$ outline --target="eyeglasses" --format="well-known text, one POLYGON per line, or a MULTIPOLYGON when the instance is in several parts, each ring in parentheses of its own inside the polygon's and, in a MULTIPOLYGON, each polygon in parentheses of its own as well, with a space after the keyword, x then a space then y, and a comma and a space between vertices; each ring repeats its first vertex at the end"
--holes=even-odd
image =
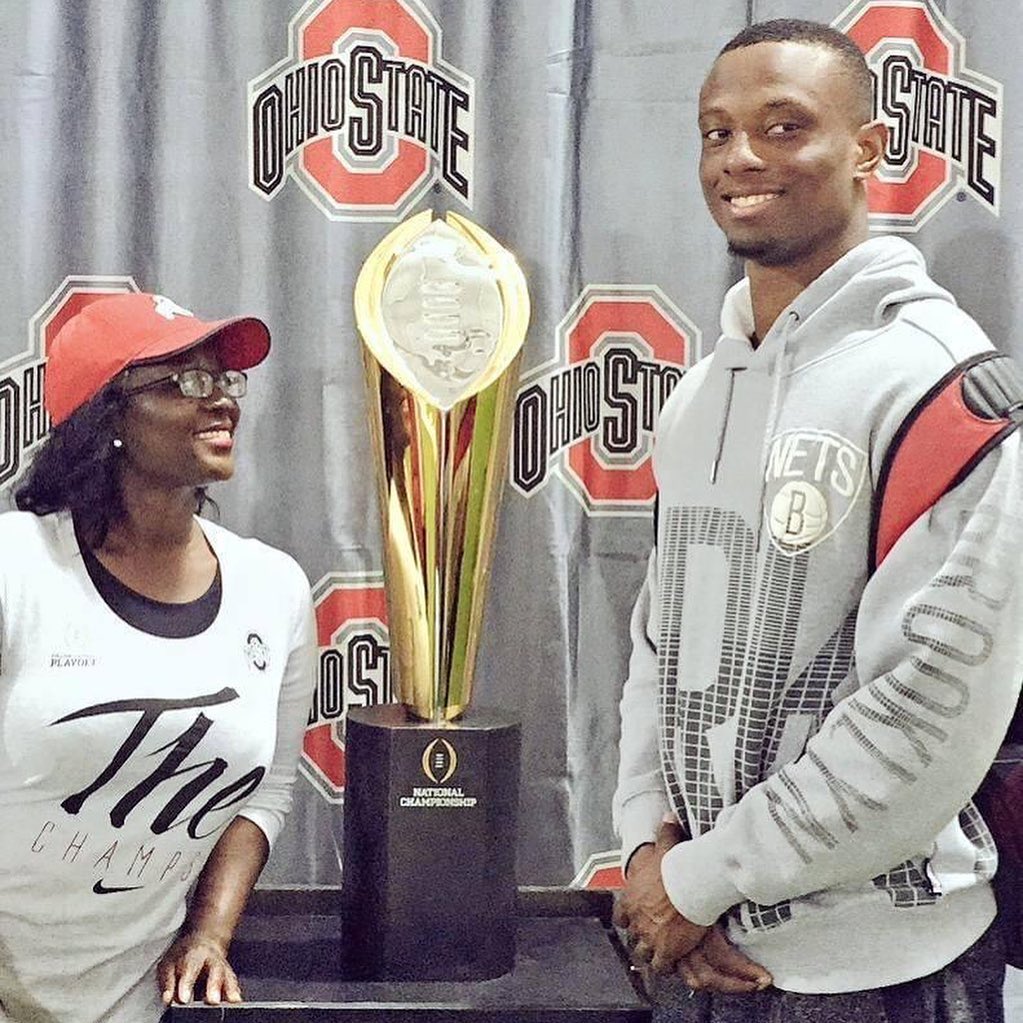
POLYGON ((247 376, 243 371, 231 369, 215 374, 203 368, 191 368, 162 377, 137 387, 124 390, 125 395, 133 395, 173 382, 184 397, 202 399, 211 397, 216 387, 226 396, 237 399, 243 397, 247 391, 247 376))

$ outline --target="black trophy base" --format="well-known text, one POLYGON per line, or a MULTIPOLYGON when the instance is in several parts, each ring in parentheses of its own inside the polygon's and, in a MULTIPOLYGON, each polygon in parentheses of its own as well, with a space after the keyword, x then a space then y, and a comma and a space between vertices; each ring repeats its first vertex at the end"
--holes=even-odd
POLYGON ((520 725, 511 716, 495 710, 472 708, 455 724, 422 723, 411 718, 400 705, 384 705, 349 710, 346 726, 346 780, 343 871, 345 902, 343 944, 346 973, 364 980, 478 980, 498 977, 511 969, 514 961, 516 901, 515 857, 518 796, 520 725))

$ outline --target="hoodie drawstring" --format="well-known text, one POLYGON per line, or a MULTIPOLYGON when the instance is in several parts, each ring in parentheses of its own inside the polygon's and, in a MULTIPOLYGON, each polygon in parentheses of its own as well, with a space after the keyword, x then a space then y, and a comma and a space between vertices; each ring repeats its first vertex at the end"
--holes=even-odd
MULTIPOLYGON (((785 372, 787 349, 790 334, 800 323, 800 314, 793 308, 787 313, 785 322, 781 329, 780 345, 771 372, 772 384, 764 431, 762 465, 766 465, 767 451, 773 435, 775 422, 780 404, 782 381, 785 372)), ((729 422, 734 392, 736 374, 745 370, 745 366, 729 366, 727 370, 728 375, 722 412, 718 432, 715 456, 710 467, 710 483, 715 484, 723 455, 723 451, 729 422)))
POLYGON ((781 390, 786 367, 786 359, 789 337, 800 321, 800 314, 794 309, 790 309, 786 317, 786 321, 781 331, 781 341, 772 372, 772 387, 765 424, 761 457, 761 484, 763 500, 763 490, 766 486, 766 468, 768 463, 769 449, 772 441, 781 400, 781 390))
POLYGON ((728 372, 728 379, 722 416, 720 421, 716 452, 710 471, 710 483, 715 484, 718 469, 722 456, 725 437, 730 413, 735 381, 735 374, 742 371, 743 367, 729 367, 728 372))

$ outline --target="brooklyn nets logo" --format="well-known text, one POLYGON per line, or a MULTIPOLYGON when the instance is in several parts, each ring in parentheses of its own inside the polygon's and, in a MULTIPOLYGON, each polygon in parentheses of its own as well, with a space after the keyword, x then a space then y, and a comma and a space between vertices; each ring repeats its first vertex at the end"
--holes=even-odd
POLYGON ((435 181, 472 206, 474 90, 472 79, 440 59, 441 31, 420 0, 309 0, 290 21, 289 56, 249 84, 250 187, 269 201, 279 192, 289 174, 331 220, 400 220, 435 181))
POLYGON ((774 436, 769 444, 764 483, 764 513, 769 535, 774 546, 783 554, 795 555, 824 541, 841 526, 862 493, 867 476, 868 456, 851 442, 832 432, 808 428, 787 430, 774 436))
POLYGON ((875 115, 887 122, 891 132, 885 164, 870 186, 871 225, 890 230, 914 232, 953 196, 972 196, 996 215, 999 211, 1002 121, 1002 85, 966 66, 965 41, 930 0, 857 0, 833 23, 860 46, 875 77, 875 115))
POLYGON ((653 432, 661 407, 699 350, 699 332, 657 287, 587 287, 558 327, 556 357, 524 378, 515 405, 510 475, 512 486, 525 496, 532 496, 554 475, 560 476, 591 515, 635 515, 650 509, 656 488, 650 461, 653 432))
POLYGON ((86 276, 68 276, 54 291, 29 321, 27 349, 0 363, 0 487, 14 487, 24 472, 31 452, 45 437, 49 429, 49 420, 43 404, 43 389, 46 355, 50 343, 67 320, 93 301, 108 295, 140 290, 130 277, 86 276))
POLYGON ((299 769, 329 803, 342 802, 345 785, 344 721, 348 708, 391 702, 386 601, 381 574, 333 573, 323 577, 313 589, 320 655, 317 682, 307 724, 299 769))

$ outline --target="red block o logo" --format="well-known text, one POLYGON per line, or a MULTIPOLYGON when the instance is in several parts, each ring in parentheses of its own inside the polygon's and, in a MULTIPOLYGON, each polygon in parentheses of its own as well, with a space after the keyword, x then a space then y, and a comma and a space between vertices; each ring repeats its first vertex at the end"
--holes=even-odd
POLYGON ((959 198, 972 195, 997 215, 1000 186, 1001 138, 1001 85, 965 66, 965 43, 959 32, 929 0, 856 0, 833 24, 852 38, 861 49, 874 76, 875 115, 889 124, 889 148, 881 171, 867 184, 872 224, 892 230, 915 231, 962 188, 959 198))
MULTIPOLYGON (((309 177, 324 193, 324 198, 342 206, 360 206, 397 207, 405 196, 423 181, 428 172, 428 158, 424 150, 403 139, 399 139, 397 156, 382 170, 356 171, 348 168, 335 153, 333 140, 328 138, 311 142, 302 152, 300 160, 309 177)), ((301 60, 331 55, 335 43, 350 31, 372 26, 392 41, 401 55, 428 64, 433 60, 433 39, 426 29, 399 0, 332 0, 324 6, 300 29, 301 60)))
MULTIPOLYGON (((612 336, 626 337, 632 335, 644 342, 651 360, 679 365, 687 364, 688 338, 680 326, 669 318, 655 301, 638 302, 600 296, 585 306, 576 320, 567 326, 565 331, 569 363, 584 362, 592 357, 602 340, 612 336)), ((590 438, 574 444, 569 451, 567 471, 594 503, 644 504, 652 500, 656 489, 649 453, 650 443, 644 444, 645 450, 631 465, 614 465, 597 451, 599 440, 590 438)))
POLYGON ((329 803, 342 802, 346 780, 345 749, 343 729, 347 710, 352 706, 367 706, 390 701, 389 651, 387 644, 387 613, 385 593, 379 576, 331 574, 323 578, 314 588, 315 611, 320 652, 318 677, 303 743, 300 771, 329 803))

